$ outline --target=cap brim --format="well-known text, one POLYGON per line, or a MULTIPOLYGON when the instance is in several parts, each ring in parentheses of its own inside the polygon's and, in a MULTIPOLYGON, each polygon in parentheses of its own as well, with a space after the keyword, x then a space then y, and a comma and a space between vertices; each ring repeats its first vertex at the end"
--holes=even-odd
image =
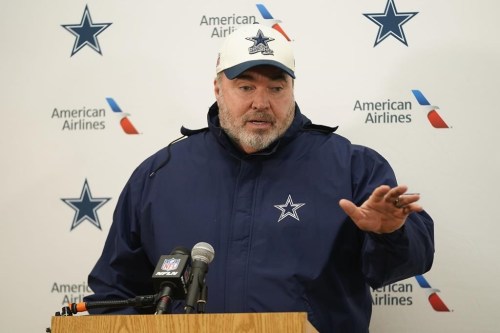
POLYGON ((291 69, 276 61, 270 60, 251 60, 234 66, 226 69, 223 71, 228 79, 232 80, 234 79, 247 70, 253 67, 263 65, 268 65, 273 66, 279 68, 295 79, 295 74, 291 69))

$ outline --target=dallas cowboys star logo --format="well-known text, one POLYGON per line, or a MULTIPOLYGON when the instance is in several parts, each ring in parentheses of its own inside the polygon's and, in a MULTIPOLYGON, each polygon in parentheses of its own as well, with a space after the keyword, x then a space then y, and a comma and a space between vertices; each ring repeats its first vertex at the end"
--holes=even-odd
POLYGON ((79 198, 66 198, 60 199, 75 210, 75 215, 71 227, 70 231, 71 231, 87 219, 91 223, 98 228, 102 230, 97 214, 97 210, 112 198, 96 198, 92 197, 88 183, 86 178, 85 180, 81 194, 79 198))
POLYGON ((259 28, 256 36, 252 37, 247 37, 246 39, 250 41, 253 41, 254 45, 250 47, 249 48, 249 52, 250 54, 254 54, 260 52, 265 55, 273 55, 274 51, 268 46, 268 42, 274 41, 275 39, 270 37, 266 37, 259 28))
POLYGON ((306 204, 304 203, 294 203, 292 199, 291 195, 289 195, 285 204, 278 205, 274 205, 274 207, 280 210, 281 214, 278 220, 278 222, 279 222, 288 216, 290 216, 298 221, 300 221, 297 211, 300 208, 306 204))
POLYGON ((76 38, 71 55, 72 56, 80 50, 86 45, 90 47, 97 52, 102 55, 101 49, 98 41, 97 36, 113 23, 99 23, 101 24, 93 23, 89 11, 87 4, 86 6, 80 24, 68 24, 60 25, 74 35, 76 38))
POLYGON ((378 33, 374 46, 376 46, 385 39, 389 36, 392 36, 407 46, 408 46, 407 42, 402 26, 412 18, 419 13, 417 12, 397 12, 397 10, 393 0, 388 0, 384 13, 362 14, 380 27, 378 33))

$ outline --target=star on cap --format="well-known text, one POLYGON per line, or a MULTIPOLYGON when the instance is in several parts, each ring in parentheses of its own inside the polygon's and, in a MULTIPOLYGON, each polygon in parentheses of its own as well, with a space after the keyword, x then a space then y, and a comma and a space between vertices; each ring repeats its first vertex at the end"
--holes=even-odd
POLYGON ((268 54, 272 55, 273 51, 269 48, 268 42, 274 41, 275 39, 271 37, 266 37, 260 29, 259 29, 256 36, 252 37, 247 37, 246 39, 250 41, 253 41, 254 45, 248 49, 251 54, 261 52, 264 54, 268 54))

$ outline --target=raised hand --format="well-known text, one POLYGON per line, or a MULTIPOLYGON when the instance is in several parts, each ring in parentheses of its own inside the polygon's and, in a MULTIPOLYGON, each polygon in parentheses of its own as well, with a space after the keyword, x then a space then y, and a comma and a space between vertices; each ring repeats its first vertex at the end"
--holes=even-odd
POLYGON ((359 207, 352 202, 346 199, 340 199, 339 205, 361 230, 372 232, 380 234, 385 233, 390 233, 397 230, 403 226, 409 214, 413 212, 417 212, 424 209, 417 202, 420 198, 420 194, 411 193, 407 193, 408 187, 404 185, 397 186, 392 188, 386 185, 382 185, 375 189, 368 199, 359 207))

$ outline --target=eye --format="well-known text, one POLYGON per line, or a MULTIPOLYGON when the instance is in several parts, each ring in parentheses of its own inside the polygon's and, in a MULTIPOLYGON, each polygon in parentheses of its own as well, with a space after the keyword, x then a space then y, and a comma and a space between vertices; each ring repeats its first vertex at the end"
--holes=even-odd
POLYGON ((252 87, 250 86, 240 86, 239 89, 240 90, 244 92, 248 92, 252 90, 252 87))
POLYGON ((269 89, 273 92, 277 93, 281 92, 284 88, 280 86, 276 86, 278 87, 272 87, 269 89))

